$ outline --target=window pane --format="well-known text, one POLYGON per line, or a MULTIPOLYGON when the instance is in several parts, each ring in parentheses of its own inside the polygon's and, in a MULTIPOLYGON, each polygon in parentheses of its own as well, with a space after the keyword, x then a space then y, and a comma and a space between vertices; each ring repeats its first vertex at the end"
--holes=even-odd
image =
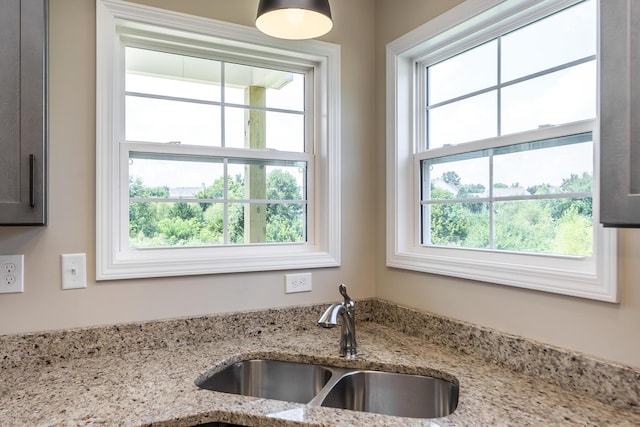
POLYGON ((228 240, 224 243, 229 244, 245 244, 245 204, 228 204, 228 240))
POLYGON ((271 112, 267 112, 267 148, 280 151, 305 152, 304 139, 304 116, 299 114, 295 114, 271 112))
POLYGON ((230 204, 229 244, 262 243, 302 243, 306 241, 305 231, 306 217, 306 205, 297 203, 289 204, 279 204, 248 203, 244 204, 230 204))
POLYGON ((129 197, 134 198, 201 198, 205 197, 204 193, 208 186, 218 187, 220 191, 213 192, 207 191, 206 198, 223 198, 222 189, 222 183, 224 168, 221 159, 213 159, 209 162, 199 161, 187 161, 164 159, 160 159, 156 156, 140 153, 132 153, 129 163, 129 197))
POLYGON ((235 164, 230 162, 227 167, 227 186, 228 192, 227 197, 231 200, 239 200, 247 198, 247 195, 245 193, 245 164, 235 164))
POLYGON ((431 105, 466 94, 497 85, 497 40, 489 42, 431 66, 427 69, 428 75, 428 104, 431 105))
POLYGON ((427 200, 465 199, 467 198, 488 197, 489 177, 489 158, 486 152, 474 152, 462 155, 450 156, 423 161, 423 175, 426 180, 430 180, 430 185, 425 187, 430 189, 430 194, 423 194, 423 198, 427 200))
POLYGON ((306 241, 305 233, 306 215, 306 205, 298 203, 284 204, 277 204, 267 204, 267 243, 302 243, 306 241))
POLYGON ((597 1, 592 0, 575 6, 503 36, 501 42, 502 76, 502 83, 592 55, 596 53, 597 1))
POLYGON ((130 247, 162 247, 211 245, 223 243, 223 204, 198 203, 149 202, 135 203, 130 203, 129 210, 130 221, 129 225, 130 247))
POLYGON ((156 95, 186 98, 211 101, 220 101, 220 75, 221 63, 216 61, 150 50, 126 47, 125 51, 126 59, 126 80, 125 89, 129 92, 136 92, 156 95))
POLYGON ((225 102, 229 103, 300 111, 304 111, 304 75, 290 72, 228 63, 225 66, 225 102))
POLYGON ((304 74, 289 73, 291 80, 285 84, 279 87, 268 88, 266 96, 267 101, 265 105, 269 108, 273 108, 291 110, 300 112, 304 111, 304 74))
POLYGON ((276 112, 241 108, 227 107, 225 111, 225 147, 264 149, 283 151, 304 152, 304 118, 302 114, 276 112))
POLYGON ((551 125, 557 125, 596 117, 596 61, 583 64, 506 87, 502 91, 502 135, 535 129, 551 125))
POLYGON ((297 166, 267 166, 267 199, 272 200, 305 200, 306 196, 304 190, 305 186, 306 170, 305 165, 300 162, 297 166))
POLYGON ((471 248, 490 248, 489 204, 480 202, 472 203, 441 203, 423 206, 423 222, 425 226, 423 232, 423 243, 427 244, 471 248))
POLYGON ((592 253, 592 228, 593 144, 591 132, 429 159, 422 161, 423 243, 428 244, 474 248, 489 248, 498 250, 587 256, 592 253), (494 238, 492 242, 490 231, 490 209, 494 210, 494 238), (574 197, 558 198, 558 195, 574 193, 574 197), (588 197, 575 197, 576 193, 587 193, 588 197), (482 202, 471 202, 472 198, 485 198, 482 202), (495 201, 501 198, 513 199, 506 201, 495 201), (489 193, 490 181, 493 187, 489 193))
POLYGON ((275 200, 305 200, 306 163, 302 162, 278 162, 230 160, 228 167, 230 178, 229 193, 229 199, 252 199, 275 200), (248 175, 253 177, 253 188, 244 185, 252 182, 248 175))
POLYGON ((591 197, 581 199, 556 199, 496 202, 495 207, 495 248, 499 250, 590 256, 593 250, 592 201, 591 197))
POLYGON ((428 110, 428 117, 429 149, 436 148, 446 145, 472 141, 497 136, 497 95, 495 91, 486 93, 428 110))
POLYGON ((130 141, 137 141, 167 143, 167 142, 194 145, 220 146, 220 107, 218 106, 133 96, 126 96, 126 121, 125 138, 130 141))
MULTIPOLYGON (((552 194, 574 192, 591 192, 593 183, 593 143, 590 133, 528 143, 496 149, 493 161, 494 173, 494 183, 504 188, 523 188, 527 190, 527 194, 552 194)), ((497 191, 495 196, 500 197, 497 191)))
MULTIPOLYGON (((249 112, 243 108, 238 108, 224 107, 224 113, 225 127, 224 146, 234 148, 245 148, 245 144, 249 146, 248 141, 244 142, 249 138, 249 132, 247 124, 249 120, 249 112)), ((265 147, 265 143, 261 141, 264 139, 264 132, 260 138, 259 136, 256 147, 259 143, 261 147, 265 147)), ((260 135, 258 132, 256 135, 260 135)))

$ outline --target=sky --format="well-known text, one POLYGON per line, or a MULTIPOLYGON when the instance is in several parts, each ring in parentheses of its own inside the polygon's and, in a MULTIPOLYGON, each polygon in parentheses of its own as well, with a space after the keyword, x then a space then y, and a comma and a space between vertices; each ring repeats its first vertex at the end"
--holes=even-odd
MULTIPOLYGON (((127 91, 151 94, 160 98, 126 97, 126 140, 218 146, 244 148, 245 109, 231 106, 220 107, 221 100, 244 105, 245 76, 262 76, 270 70, 152 51, 127 48, 127 91), (161 98, 168 96, 177 96, 205 102, 177 102, 161 98), (222 93, 220 83, 223 65, 228 83, 222 93), (164 70, 164 79, 157 70, 164 70)), ((429 139, 432 147, 481 139, 596 117, 596 63, 591 61, 510 86, 495 90, 433 109, 429 114, 429 139), (498 98, 503 109, 498 121, 498 98)), ((592 0, 504 36, 500 42, 492 41, 429 68, 429 101, 436 103, 497 85, 499 69, 503 82, 594 54, 596 50, 596 2, 592 0)), ((581 145, 514 154, 497 169, 496 182, 517 183, 524 187, 543 183, 557 184, 567 177, 567 163, 572 173, 593 172, 593 150, 591 144, 581 145)), ((267 148, 302 153, 304 137, 304 74, 292 74, 293 78, 279 89, 267 89, 267 108, 287 110, 267 112, 267 148)), ((129 173, 142 177, 147 186, 196 187, 222 177, 221 165, 210 163, 130 160, 129 173)), ((466 184, 487 181, 486 165, 469 161, 456 164, 456 171, 466 184)))

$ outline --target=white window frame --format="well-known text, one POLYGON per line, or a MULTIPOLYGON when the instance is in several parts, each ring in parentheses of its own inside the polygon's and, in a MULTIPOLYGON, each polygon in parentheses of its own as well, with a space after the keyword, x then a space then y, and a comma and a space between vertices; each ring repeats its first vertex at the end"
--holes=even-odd
POLYGON ((340 236, 340 46, 315 40, 285 41, 268 37, 253 28, 136 4, 121 0, 96 0, 96 166, 97 170, 96 189, 96 280, 103 280, 310 268, 335 267, 341 263, 340 236), (124 75, 122 27, 128 38, 137 37, 151 39, 158 38, 182 47, 194 45, 217 52, 229 52, 268 64, 280 61, 312 69, 314 80, 312 109, 314 117, 310 138, 313 146, 307 153, 310 186, 307 219, 309 225, 306 243, 266 245, 246 245, 141 249, 129 248, 128 233, 121 231, 128 226, 128 217, 122 213, 128 201, 128 181, 121 172, 122 162, 128 160, 128 152, 120 147, 119 138, 123 124, 122 92, 124 75))
MULTIPOLYGON (((420 242, 420 171, 419 157, 420 137, 423 131, 420 118, 424 107, 418 73, 425 73, 419 64, 429 57, 431 61, 446 59, 453 49, 462 51, 495 37, 575 3, 580 0, 468 0, 388 44, 386 52, 387 224, 387 245, 386 264, 390 267, 431 273, 610 302, 618 302, 616 247, 616 231, 599 226, 599 167, 598 120, 574 124, 576 133, 593 130, 594 142, 594 186, 593 191, 594 241, 594 254, 589 257, 535 255, 424 246, 420 242)), ((556 135, 559 129, 550 128, 536 134, 542 139, 556 135)))

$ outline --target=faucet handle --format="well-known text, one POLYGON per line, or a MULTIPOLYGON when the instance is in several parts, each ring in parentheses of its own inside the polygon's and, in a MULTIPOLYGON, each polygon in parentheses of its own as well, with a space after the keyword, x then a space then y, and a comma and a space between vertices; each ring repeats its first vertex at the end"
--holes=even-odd
POLYGON ((346 285, 344 284, 340 284, 339 287, 339 291, 341 295, 342 295, 344 299, 344 303, 345 307, 354 307, 355 303, 349 296, 347 293, 346 285))

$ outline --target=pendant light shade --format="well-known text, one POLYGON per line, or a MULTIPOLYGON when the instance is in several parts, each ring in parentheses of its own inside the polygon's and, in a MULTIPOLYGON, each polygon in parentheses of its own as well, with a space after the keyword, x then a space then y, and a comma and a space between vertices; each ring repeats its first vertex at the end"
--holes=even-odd
POLYGON ((256 22, 256 27, 265 34, 278 38, 289 39, 308 39, 318 37, 325 34, 333 28, 329 0, 260 0, 258 7, 256 22))

